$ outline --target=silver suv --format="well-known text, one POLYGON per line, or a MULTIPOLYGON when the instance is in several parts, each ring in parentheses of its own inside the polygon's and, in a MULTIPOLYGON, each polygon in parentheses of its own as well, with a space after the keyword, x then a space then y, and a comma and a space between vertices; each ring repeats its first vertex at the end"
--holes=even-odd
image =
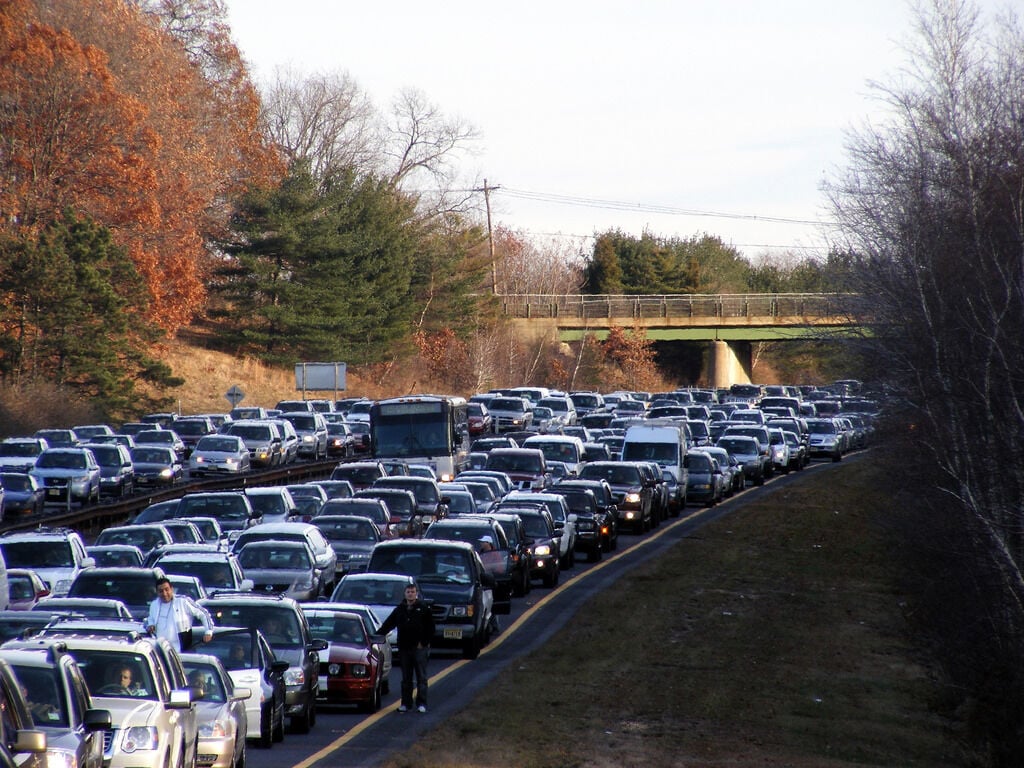
POLYGON ((95 560, 87 554, 85 544, 80 534, 70 529, 41 527, 32 531, 8 533, 0 536, 0 551, 8 568, 30 568, 36 571, 45 582, 54 597, 67 595, 70 586, 80 571, 95 566, 95 560))
POLYGON ((79 448, 48 448, 37 456, 33 467, 29 472, 46 488, 46 501, 51 502, 61 502, 69 504, 73 501, 77 501, 82 505, 98 502, 100 493, 101 468, 91 450, 79 448))
POLYGON ((59 641, 32 641, 20 643, 16 641, 0 650, 0 657, 10 664, 26 694, 27 704, 36 727, 47 734, 48 763, 81 768, 103 768, 105 733, 112 729, 112 717, 108 710, 95 708, 80 669, 74 659, 59 641))
POLYGON ((105 634, 96 628, 85 629, 86 622, 78 622, 83 628, 77 633, 73 623, 42 638, 26 641, 19 646, 49 642, 55 637, 63 643, 78 663, 95 706, 111 711, 112 729, 105 745, 103 765, 107 768, 163 768, 167 766, 191 766, 196 764, 197 724, 191 695, 179 657, 166 641, 143 636, 133 631, 105 634))

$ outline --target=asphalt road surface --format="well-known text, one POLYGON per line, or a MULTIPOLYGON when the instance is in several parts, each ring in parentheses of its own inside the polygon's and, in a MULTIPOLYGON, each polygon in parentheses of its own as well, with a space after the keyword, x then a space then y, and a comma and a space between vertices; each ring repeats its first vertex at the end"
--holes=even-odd
MULTIPOLYGON (((537 583, 526 597, 513 599, 511 615, 499 617, 502 630, 474 661, 463 660, 458 650, 432 650, 428 671, 430 675, 429 712, 397 713, 401 675, 397 662, 390 676, 391 693, 385 697, 381 710, 370 716, 350 708, 318 708, 316 725, 307 736, 287 731, 284 741, 268 749, 258 749, 251 741, 247 747, 247 768, 306 768, 344 765, 348 768, 369 768, 377 765, 391 753, 408 748, 428 729, 469 704, 477 692, 487 686, 510 663, 546 643, 553 634, 566 624, 589 597, 613 586, 618 579, 643 562, 655 558, 706 523, 723 516, 756 495, 766 494, 804 475, 800 472, 776 477, 761 487, 748 487, 746 491, 710 509, 689 506, 679 518, 671 518, 646 535, 620 534, 618 551, 606 553, 600 563, 577 562, 576 567, 562 572, 559 587, 546 590, 537 583)), ((832 463, 814 462, 803 471, 821 471, 832 463)))

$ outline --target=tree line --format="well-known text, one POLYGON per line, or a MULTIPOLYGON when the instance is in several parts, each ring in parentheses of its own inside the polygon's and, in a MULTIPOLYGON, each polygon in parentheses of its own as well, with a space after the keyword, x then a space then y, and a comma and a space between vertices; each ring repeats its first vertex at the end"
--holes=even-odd
MULTIPOLYGON (((377 108, 347 74, 276 71, 268 83, 254 83, 230 33, 222 0, 0 0, 0 259, 0 380, 12 387, 47 381, 95 404, 99 416, 113 418, 158 408, 180 380, 153 353, 153 344, 198 322, 212 331, 208 344, 278 366, 304 359, 342 359, 384 381, 398 369, 420 368, 422 385, 459 391, 548 377, 547 382, 596 387, 616 364, 597 341, 571 360, 554 345, 529 349, 500 321, 494 293, 711 292, 722 290, 812 290, 823 281, 828 265, 752 265, 714 235, 681 240, 612 231, 596 234, 594 249, 538 242, 499 223, 491 232, 484 224, 478 182, 462 180, 460 164, 480 137, 472 124, 446 115, 416 90, 403 91, 386 110, 377 108)), ((649 383, 668 385, 655 371, 649 383)))

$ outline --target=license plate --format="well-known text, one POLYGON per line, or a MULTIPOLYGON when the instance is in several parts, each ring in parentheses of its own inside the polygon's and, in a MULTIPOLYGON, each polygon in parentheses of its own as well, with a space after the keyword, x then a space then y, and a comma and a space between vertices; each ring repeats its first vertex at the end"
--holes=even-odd
POLYGON ((445 639, 460 640, 462 639, 463 633, 462 629, 458 628, 445 628, 443 631, 443 636, 445 639))
POLYGON ((64 489, 60 488, 51 488, 47 490, 47 496, 54 498, 62 498, 65 493, 64 489))

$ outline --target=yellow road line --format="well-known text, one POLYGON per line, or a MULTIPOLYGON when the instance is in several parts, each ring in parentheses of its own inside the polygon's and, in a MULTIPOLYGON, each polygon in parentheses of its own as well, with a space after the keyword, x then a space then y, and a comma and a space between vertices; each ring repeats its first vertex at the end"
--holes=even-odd
MULTIPOLYGON (((580 582, 610 565, 620 558, 656 541, 676 526, 694 519, 706 513, 708 509, 702 509, 680 518, 661 529, 658 533, 648 536, 629 549, 625 549, 610 557, 605 557, 602 561, 573 579, 562 583, 523 613, 513 624, 503 630, 497 639, 488 644, 481 652, 481 656, 491 652, 502 645, 516 630, 536 612, 564 590, 580 582)), ((294 768, 308 768, 337 750, 385 717, 395 714, 394 710, 389 707, 363 719, 360 723, 317 752, 292 767, 294 768)), ((427 680, 430 688, 466 664, 473 662, 462 658, 427 680)))

